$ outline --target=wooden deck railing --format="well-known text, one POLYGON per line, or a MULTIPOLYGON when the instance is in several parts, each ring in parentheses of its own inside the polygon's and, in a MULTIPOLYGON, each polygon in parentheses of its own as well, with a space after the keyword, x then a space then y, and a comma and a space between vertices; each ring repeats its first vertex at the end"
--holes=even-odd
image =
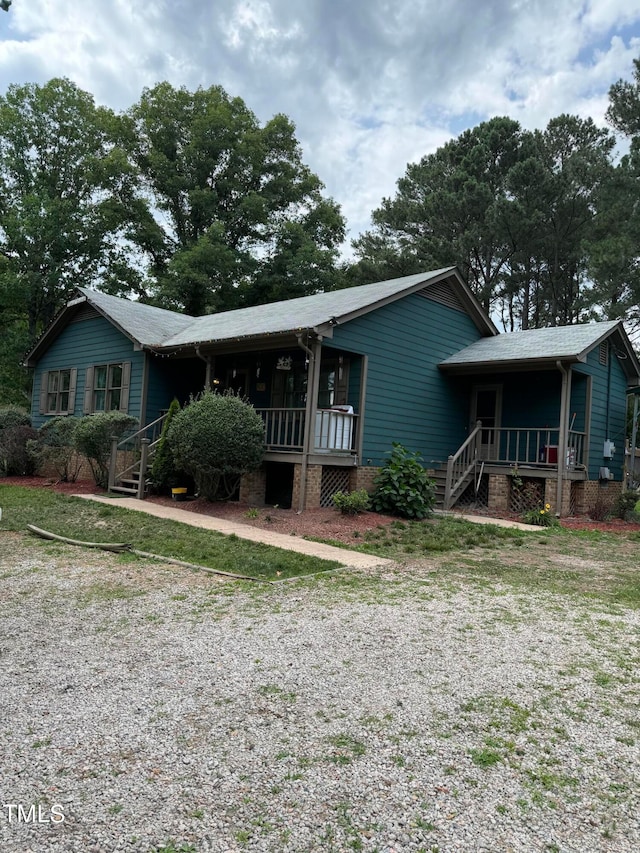
MULTIPOLYGON (((499 464, 521 465, 526 464, 554 468, 558 467, 559 428, 516 428, 502 427, 484 431, 490 433, 491 443, 487 446, 486 461, 499 464)), ((584 449, 586 433, 572 430, 568 434, 566 466, 571 469, 583 464, 584 449)))
MULTIPOLYGON (((448 459, 445 485, 444 508, 449 509, 467 486, 477 463, 484 465, 526 466, 553 470, 558 468, 559 428, 537 428, 483 427, 479 421, 475 428, 457 452, 448 459)), ((567 437, 566 458, 566 469, 571 471, 585 467, 586 432, 570 430, 567 437)))
MULTIPOLYGON (((265 446, 268 451, 301 452, 304 448, 305 409, 275 408, 257 408, 257 412, 265 421, 265 446)), ((317 411, 314 433, 313 450, 317 452, 348 453, 353 454, 355 450, 357 415, 335 410, 323 409, 317 411)))

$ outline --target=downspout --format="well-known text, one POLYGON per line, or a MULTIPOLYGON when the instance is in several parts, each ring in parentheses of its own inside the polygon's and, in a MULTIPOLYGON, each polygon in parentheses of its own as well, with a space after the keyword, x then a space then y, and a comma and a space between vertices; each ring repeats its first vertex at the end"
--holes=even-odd
POLYGON ((206 366, 204 389, 206 391, 211 391, 212 375, 212 356, 210 355, 205 356, 201 354, 200 348, 201 347, 197 346, 195 352, 198 358, 204 361, 206 366))
POLYGON ((303 447, 299 489, 298 512, 303 512, 305 505, 308 466, 314 426, 314 418, 317 407, 316 402, 319 382, 318 369, 320 360, 319 355, 321 345, 319 340, 314 343, 313 348, 309 348, 302 340, 302 335, 298 333, 297 338, 298 345, 307 355, 309 359, 307 387, 307 394, 305 416, 305 425, 303 437, 303 447))
POLYGON ((558 442, 557 477, 556 510, 556 516, 561 516, 563 486, 566 464, 568 437, 567 432, 569 403, 570 381, 570 371, 564 366, 560 360, 556 360, 556 365, 562 375, 561 401, 560 408, 560 420, 558 442))

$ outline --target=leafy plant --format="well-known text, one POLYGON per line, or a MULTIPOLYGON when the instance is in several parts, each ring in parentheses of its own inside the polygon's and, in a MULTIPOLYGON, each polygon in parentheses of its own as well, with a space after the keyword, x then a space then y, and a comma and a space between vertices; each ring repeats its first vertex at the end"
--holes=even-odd
POLYGON ((111 450, 112 436, 120 438, 137 424, 136 419, 122 412, 112 411, 92 414, 81 418, 74 433, 74 441, 77 450, 86 457, 91 468, 96 485, 104 488, 108 487, 109 463, 111 450))
POLYGON ((180 405, 177 399, 173 399, 163 424, 160 437, 151 468, 151 479, 154 490, 161 493, 167 492, 172 488, 180 485, 180 471, 175 464, 168 437, 168 432, 174 417, 180 410, 180 405))
POLYGON ((31 426, 31 418, 27 411, 17 406, 8 406, 0 408, 0 433, 6 429, 21 426, 31 426))
POLYGON ((431 515, 435 500, 435 483, 430 479, 421 463, 421 455, 416 451, 409 451, 398 442, 394 442, 388 463, 383 468, 374 481, 376 487, 371 502, 373 509, 380 512, 386 512, 408 518, 421 519, 431 515))
POLYGON ((38 432, 29 425, 18 425, 8 427, 0 431, 0 476, 20 476, 33 474, 36 467, 36 459, 31 451, 32 442, 37 438, 38 432))
POLYGON ((175 464, 194 478, 199 494, 209 500, 225 499, 231 496, 237 488, 242 474, 255 470, 260 466, 264 453, 264 423, 253 407, 240 397, 230 392, 223 394, 205 392, 174 416, 166 437, 171 447, 175 464))
POLYGON ((629 520, 637 520, 638 516, 638 511, 637 506, 640 496, 638 492, 629 490, 621 493, 615 500, 611 509, 611 513, 614 517, 629 520))
POLYGON ((546 527, 558 526, 559 522, 551 512, 550 504, 547 503, 542 507, 533 508, 524 512, 521 517, 522 521, 528 524, 546 527))
POLYGON ((59 416, 51 419, 43 424, 38 431, 38 439, 32 445, 32 451, 37 461, 37 468, 53 468, 62 482, 75 482, 77 478, 82 465, 82 460, 75 447, 74 438, 79 419, 73 416, 59 416))
POLYGON ((332 499, 335 506, 343 515, 355 515, 367 511, 370 506, 370 498, 368 493, 365 489, 361 489, 350 492, 339 491, 334 494, 332 499))

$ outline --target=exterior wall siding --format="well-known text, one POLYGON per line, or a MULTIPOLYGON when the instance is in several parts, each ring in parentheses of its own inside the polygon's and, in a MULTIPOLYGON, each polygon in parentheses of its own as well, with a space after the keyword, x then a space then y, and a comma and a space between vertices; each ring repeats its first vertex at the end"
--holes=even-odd
MULTIPOLYGON (((414 294, 335 328, 333 338, 324 344, 369 356, 368 365, 362 465, 377 467, 384 464, 394 441, 421 453, 427 465, 443 461, 460 446, 468 432, 468 399, 466 387, 447 378, 438 368, 438 363, 482 336, 467 314, 418 295, 414 294)), ((351 378, 352 383, 358 378, 354 369, 351 378)))
POLYGON ((600 466, 608 467, 613 474, 614 481, 621 481, 623 476, 624 446, 626 431, 626 376, 615 353, 611 349, 609 365, 600 365, 599 360, 599 346, 588 355, 586 364, 574 368, 574 372, 592 376, 588 476, 588 480, 598 480, 600 466), (613 459, 604 459, 603 454, 604 439, 611 439, 617 448, 613 459))
POLYGON ((34 373, 32 401, 32 424, 37 428, 52 417, 39 414, 39 405, 41 381, 43 372, 77 367, 77 384, 75 396, 74 414, 82 417, 85 385, 85 376, 87 367, 108 363, 131 361, 131 370, 128 413, 139 419, 141 398, 143 359, 143 353, 135 350, 132 342, 103 317, 94 317, 70 323, 48 349, 39 362, 34 373))

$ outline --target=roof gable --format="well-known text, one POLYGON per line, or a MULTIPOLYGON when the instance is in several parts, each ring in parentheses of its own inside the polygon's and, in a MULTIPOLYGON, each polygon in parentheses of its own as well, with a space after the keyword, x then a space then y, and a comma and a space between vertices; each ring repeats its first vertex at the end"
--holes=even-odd
POLYGON ((32 367, 69 323, 81 316, 89 306, 110 322, 128 338, 141 347, 150 347, 161 344, 164 339, 184 328, 194 321, 193 317, 142 303, 113 296, 87 288, 77 288, 81 296, 72 300, 62 309, 25 357, 25 364, 32 367))

